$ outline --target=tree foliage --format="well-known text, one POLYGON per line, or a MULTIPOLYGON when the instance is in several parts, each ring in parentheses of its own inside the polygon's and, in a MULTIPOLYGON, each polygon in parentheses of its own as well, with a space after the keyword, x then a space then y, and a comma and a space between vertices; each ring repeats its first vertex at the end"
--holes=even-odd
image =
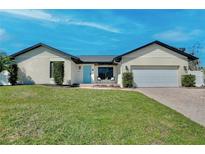
POLYGON ((9 75, 9 79, 8 79, 11 84, 12 85, 16 85, 17 84, 18 74, 18 69, 17 64, 13 64, 11 65, 10 65, 8 69, 9 75))
POLYGON ((132 72, 124 72, 123 75, 123 79, 122 77, 123 83, 123 87, 129 88, 133 87, 133 76, 132 72))
POLYGON ((200 70, 199 64, 199 60, 191 60, 193 61, 189 61, 189 70, 196 71, 196 70, 200 70))
POLYGON ((9 82, 13 85, 16 85, 17 83, 17 75, 18 69, 17 64, 15 64, 14 60, 13 60, 8 56, 4 53, 0 53, 0 73, 3 71, 7 70, 9 73, 9 80, 8 78, 9 82))
POLYGON ((54 62, 54 80, 57 85, 62 85, 64 80, 64 62, 59 61, 55 61, 57 62, 54 62))
POLYGON ((13 62, 9 56, 5 56, 7 55, 3 53, 0 53, 0 72, 5 71, 3 70, 8 70, 9 67, 13 62))
POLYGON ((196 79, 195 75, 194 75, 188 74, 190 75, 183 75, 182 78, 182 86, 187 87, 195 87, 195 81, 196 79))

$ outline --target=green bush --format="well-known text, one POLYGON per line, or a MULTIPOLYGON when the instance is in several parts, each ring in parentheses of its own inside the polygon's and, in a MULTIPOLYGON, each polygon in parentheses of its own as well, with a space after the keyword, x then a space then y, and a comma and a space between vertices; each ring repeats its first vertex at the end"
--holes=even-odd
POLYGON ((196 80, 195 75, 190 75, 192 74, 188 75, 183 75, 182 78, 182 86, 187 87, 195 87, 195 78, 196 80))
POLYGON ((9 56, 5 56, 7 55, 5 53, 1 53, 0 51, 0 73, 5 70, 8 70, 8 68, 12 63, 13 62, 9 56))
POLYGON ((133 87, 133 74, 130 72, 127 72, 123 73, 123 78, 122 76, 123 83, 123 87, 129 88, 133 87))
POLYGON ((53 63, 54 65, 54 80, 57 85, 62 85, 64 80, 64 62, 55 62, 53 63))
POLYGON ((8 67, 9 77, 8 79, 11 84, 12 85, 16 85, 17 84, 18 74, 18 69, 17 64, 13 64, 8 67))

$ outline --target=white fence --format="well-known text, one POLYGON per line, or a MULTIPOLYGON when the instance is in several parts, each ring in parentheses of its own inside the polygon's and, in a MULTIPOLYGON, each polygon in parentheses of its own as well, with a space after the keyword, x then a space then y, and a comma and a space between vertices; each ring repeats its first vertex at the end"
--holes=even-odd
POLYGON ((201 71, 188 71, 188 74, 195 75, 196 79, 196 87, 200 87, 205 86, 205 76, 203 72, 201 71))
POLYGON ((9 72, 8 71, 4 71, 0 73, 0 85, 10 85, 9 80, 8 82, 9 72))

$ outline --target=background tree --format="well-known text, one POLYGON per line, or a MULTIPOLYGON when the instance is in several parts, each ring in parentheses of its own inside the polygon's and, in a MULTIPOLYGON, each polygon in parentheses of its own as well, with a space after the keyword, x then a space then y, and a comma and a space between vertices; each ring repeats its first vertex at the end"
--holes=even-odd
POLYGON ((16 63, 15 65, 15 61, 10 58, 10 57, 5 54, 6 53, 1 52, 0 55, 0 74, 3 71, 7 70, 9 73, 9 77, 8 79, 11 84, 12 85, 16 85, 17 83, 17 76, 18 68, 16 63))
POLYGON ((6 53, 1 52, 0 55, 0 72, 5 71, 3 70, 8 70, 9 66, 9 64, 10 66, 13 62, 10 57, 5 54, 6 53))
MULTIPOLYGON (((203 49, 203 45, 202 47, 201 43, 198 42, 196 43, 192 46, 190 50, 191 50, 191 55, 198 57, 198 55, 203 49)), ((194 61, 190 61, 189 64, 189 69, 192 70, 200 70, 201 69, 200 65, 200 61, 198 60, 192 60, 194 61)))

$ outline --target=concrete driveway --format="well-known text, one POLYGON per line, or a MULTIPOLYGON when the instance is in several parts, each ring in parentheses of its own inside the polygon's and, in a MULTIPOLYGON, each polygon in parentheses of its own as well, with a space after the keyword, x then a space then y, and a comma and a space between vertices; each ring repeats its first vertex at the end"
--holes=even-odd
POLYGON ((205 89, 185 88, 139 88, 136 90, 146 95, 175 110, 181 113, 192 120, 204 126, 205 126, 205 89))

